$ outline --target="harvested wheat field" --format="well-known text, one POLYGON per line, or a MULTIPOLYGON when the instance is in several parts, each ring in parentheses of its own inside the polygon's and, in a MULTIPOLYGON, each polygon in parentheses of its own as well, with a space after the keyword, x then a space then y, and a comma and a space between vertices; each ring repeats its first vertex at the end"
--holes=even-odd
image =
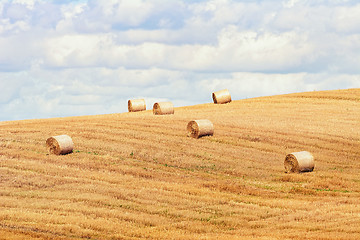
POLYGON ((360 239, 360 88, 336 91, 313 92, 239 100, 223 105, 213 103, 177 108, 174 115, 154 116, 151 110, 141 112, 55 119, 0 122, 0 239, 360 239), (287 153, 309 151, 316 158, 313 172, 285 174, 284 161, 287 153), (65 134, 71 136, 75 147, 71 154, 63 155, 49 154, 46 147, 46 138, 65 134), (189 121, 194 119, 209 119, 214 125, 214 135, 197 139, 187 136, 186 128, 189 121))

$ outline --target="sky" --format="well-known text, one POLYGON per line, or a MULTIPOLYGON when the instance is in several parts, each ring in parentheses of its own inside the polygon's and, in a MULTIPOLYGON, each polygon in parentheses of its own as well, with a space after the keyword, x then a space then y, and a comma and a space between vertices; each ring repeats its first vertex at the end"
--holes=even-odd
POLYGON ((176 0, 51 0, 0 0, 0 121, 73 116, 102 114, 126 112, 128 99, 145 98, 149 110, 156 101, 172 101, 176 107, 212 102, 211 92, 228 88, 233 100, 297 92, 356 88, 360 88, 360 2, 356 0, 201 0, 194 1, 176 0))

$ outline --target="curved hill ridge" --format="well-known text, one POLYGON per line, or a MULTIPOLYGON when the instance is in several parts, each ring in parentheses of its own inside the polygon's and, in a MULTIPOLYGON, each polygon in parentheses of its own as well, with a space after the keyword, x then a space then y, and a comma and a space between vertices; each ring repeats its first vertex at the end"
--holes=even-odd
POLYGON ((142 112, 63 118, 0 122, 0 239, 140 239, 360 239, 360 89, 343 90, 301 93, 239 100, 224 105, 206 104, 176 108, 174 115, 156 116, 149 110, 142 112), (315 156, 315 168, 313 172, 300 174, 284 174, 284 160, 287 153, 304 150, 309 151, 315 156), (72 154, 62 156, 48 155, 44 142, 48 137, 67 133, 74 141, 75 149, 72 154), (186 128, 188 121, 197 119, 210 119, 215 127, 214 136, 195 139, 186 136, 186 128))

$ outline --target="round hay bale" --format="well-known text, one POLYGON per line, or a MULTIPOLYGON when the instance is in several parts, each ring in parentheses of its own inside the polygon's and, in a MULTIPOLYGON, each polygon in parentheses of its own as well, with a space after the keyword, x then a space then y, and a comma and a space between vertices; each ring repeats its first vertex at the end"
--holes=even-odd
POLYGON ((135 99, 131 100, 128 100, 128 111, 131 112, 143 111, 146 110, 146 104, 144 99, 135 99))
POLYGON ((313 155, 309 152, 305 151, 300 151, 302 152, 295 152, 287 155, 284 162, 285 171, 288 173, 290 172, 294 172, 298 173, 303 172, 308 172, 313 171, 314 167, 314 159, 313 155))
POLYGON ((203 120, 194 120, 189 122, 187 126, 187 130, 188 134, 186 134, 190 137, 197 138, 208 135, 213 135, 214 131, 214 127, 211 121, 206 119, 201 119, 203 120))
POLYGON ((160 103, 155 103, 153 107, 153 114, 157 115, 174 114, 174 107, 172 103, 170 102, 158 102, 160 103))
POLYGON ((221 104, 228 103, 232 101, 231 98, 231 96, 228 90, 226 89, 223 90, 215 92, 212 93, 212 97, 215 104, 221 104))
POLYGON ((70 136, 66 135, 60 135, 58 136, 54 136, 47 139, 46 143, 49 153, 57 155, 61 155, 71 153, 73 150, 74 145, 72 140, 70 136))

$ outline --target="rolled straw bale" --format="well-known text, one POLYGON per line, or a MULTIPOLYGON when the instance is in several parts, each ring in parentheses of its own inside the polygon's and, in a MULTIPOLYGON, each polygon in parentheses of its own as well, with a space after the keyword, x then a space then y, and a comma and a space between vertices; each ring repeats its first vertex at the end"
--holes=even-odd
POLYGON ((191 137, 198 138, 202 136, 209 135, 213 135, 214 131, 214 127, 211 121, 206 119, 201 119, 203 120, 194 120, 189 122, 187 126, 187 128, 188 136, 191 137))
POLYGON ((46 143, 49 153, 58 155, 71 153, 73 150, 74 145, 72 140, 70 136, 66 135, 61 135, 57 136, 54 136, 47 139, 46 143))
POLYGON ((153 107, 153 114, 157 115, 174 114, 174 107, 172 103, 170 102, 157 102, 159 103, 155 103, 153 107))
POLYGON ((228 90, 226 89, 223 90, 215 92, 212 93, 212 97, 215 104, 221 104, 228 103, 232 101, 231 98, 231 96, 228 90))
POLYGON ((314 167, 314 159, 313 155, 309 152, 305 151, 300 151, 302 152, 295 152, 287 155, 284 162, 285 171, 288 172, 297 172, 295 173, 304 172, 308 172, 313 171, 314 167))
POLYGON ((143 111, 146 110, 146 104, 144 99, 135 99, 131 100, 128 100, 128 111, 131 112, 143 111))

